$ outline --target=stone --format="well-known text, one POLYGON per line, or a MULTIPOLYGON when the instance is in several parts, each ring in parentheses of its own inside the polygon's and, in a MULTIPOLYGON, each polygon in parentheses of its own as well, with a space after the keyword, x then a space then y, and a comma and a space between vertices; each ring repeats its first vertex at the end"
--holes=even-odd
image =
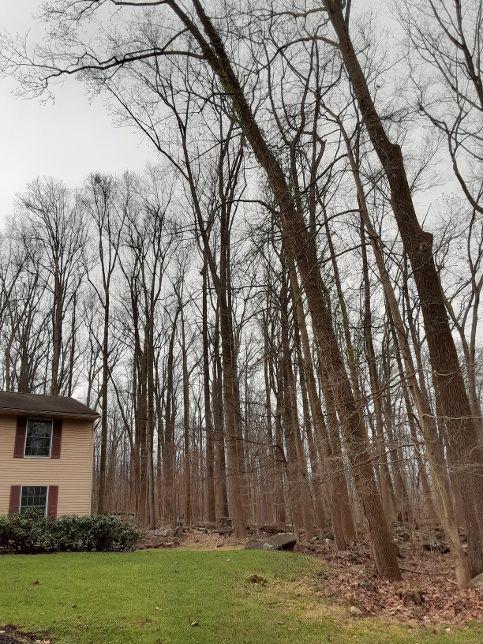
POLYGON ((351 605, 350 610, 351 615, 356 616, 362 616, 362 610, 356 606, 352 606, 351 605))
POLYGON ((481 592, 483 592, 483 572, 472 578, 469 583, 469 587, 475 588, 479 590, 481 592))
POLYGON ((171 528, 159 528, 152 531, 153 536, 169 537, 173 537, 174 535, 174 530, 171 528))
POLYGON ((260 540, 249 541, 245 547, 245 549, 273 550, 286 551, 293 552, 294 548, 297 543, 297 536, 292 533, 287 533, 283 534, 279 534, 264 538, 260 540))

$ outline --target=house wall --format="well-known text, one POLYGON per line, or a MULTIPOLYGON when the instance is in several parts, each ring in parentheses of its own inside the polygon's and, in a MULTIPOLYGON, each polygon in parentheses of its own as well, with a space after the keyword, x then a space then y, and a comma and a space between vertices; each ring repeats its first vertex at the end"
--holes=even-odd
POLYGON ((10 485, 59 485, 57 516, 73 514, 88 516, 91 512, 91 501, 93 458, 93 430, 91 421, 63 419, 61 454, 60 459, 38 458, 13 458, 17 417, 0 416, 0 515, 9 513, 10 485))

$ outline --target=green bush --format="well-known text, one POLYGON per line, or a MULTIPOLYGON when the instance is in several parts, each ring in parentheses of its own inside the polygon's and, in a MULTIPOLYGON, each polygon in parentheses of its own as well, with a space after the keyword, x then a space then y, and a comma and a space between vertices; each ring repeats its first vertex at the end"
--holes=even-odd
POLYGON ((33 508, 21 514, 12 514, 0 517, 0 545, 8 551, 23 553, 45 552, 55 549, 55 539, 52 533, 52 528, 53 520, 44 516, 43 512, 33 508))
POLYGON ((0 518, 0 548, 7 552, 27 553, 65 551, 122 551, 133 550, 141 535, 137 527, 133 524, 124 522, 114 516, 107 515, 87 516, 66 516, 56 519, 47 518, 37 510, 32 509, 20 514, 11 514, 0 518))

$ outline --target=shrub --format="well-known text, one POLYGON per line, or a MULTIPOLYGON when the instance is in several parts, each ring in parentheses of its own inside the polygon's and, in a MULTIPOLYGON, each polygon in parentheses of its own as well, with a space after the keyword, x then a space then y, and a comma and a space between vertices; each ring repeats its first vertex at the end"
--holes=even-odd
POLYGON ((29 553, 63 551, 120 551, 133 550, 141 535, 137 527, 131 523, 124 522, 114 516, 104 515, 80 517, 76 516, 65 516, 58 519, 47 518, 37 510, 33 509, 21 514, 11 514, 7 516, 0 517, 0 548, 8 552, 29 553))
POLYGON ((33 508, 21 514, 11 514, 7 516, 0 517, 0 543, 6 549, 10 551, 25 553, 43 552, 55 549, 55 540, 52 533, 52 528, 53 520, 44 516, 42 512, 37 509, 33 508))

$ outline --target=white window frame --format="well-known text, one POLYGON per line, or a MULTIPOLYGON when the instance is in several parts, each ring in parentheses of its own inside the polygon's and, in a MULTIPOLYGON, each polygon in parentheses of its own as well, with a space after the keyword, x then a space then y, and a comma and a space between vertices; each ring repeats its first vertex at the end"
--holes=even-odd
POLYGON ((49 459, 51 458, 53 442, 53 419, 45 419, 30 417, 32 418, 27 418, 26 424, 24 444, 24 448, 23 452, 24 458, 31 459, 49 459), (28 434, 29 424, 30 421, 34 422, 37 421, 37 422, 50 423, 51 429, 49 451, 49 455, 26 455, 26 446, 28 434))
MULTIPOLYGON (((22 503, 23 489, 29 487, 45 487, 46 489, 46 503, 45 508, 44 517, 47 517, 48 513, 49 491, 50 486, 48 485, 34 485, 31 484, 27 485, 21 485, 20 494, 18 513, 20 514, 22 509, 22 503)), ((28 506, 34 508, 39 506, 28 506)))

